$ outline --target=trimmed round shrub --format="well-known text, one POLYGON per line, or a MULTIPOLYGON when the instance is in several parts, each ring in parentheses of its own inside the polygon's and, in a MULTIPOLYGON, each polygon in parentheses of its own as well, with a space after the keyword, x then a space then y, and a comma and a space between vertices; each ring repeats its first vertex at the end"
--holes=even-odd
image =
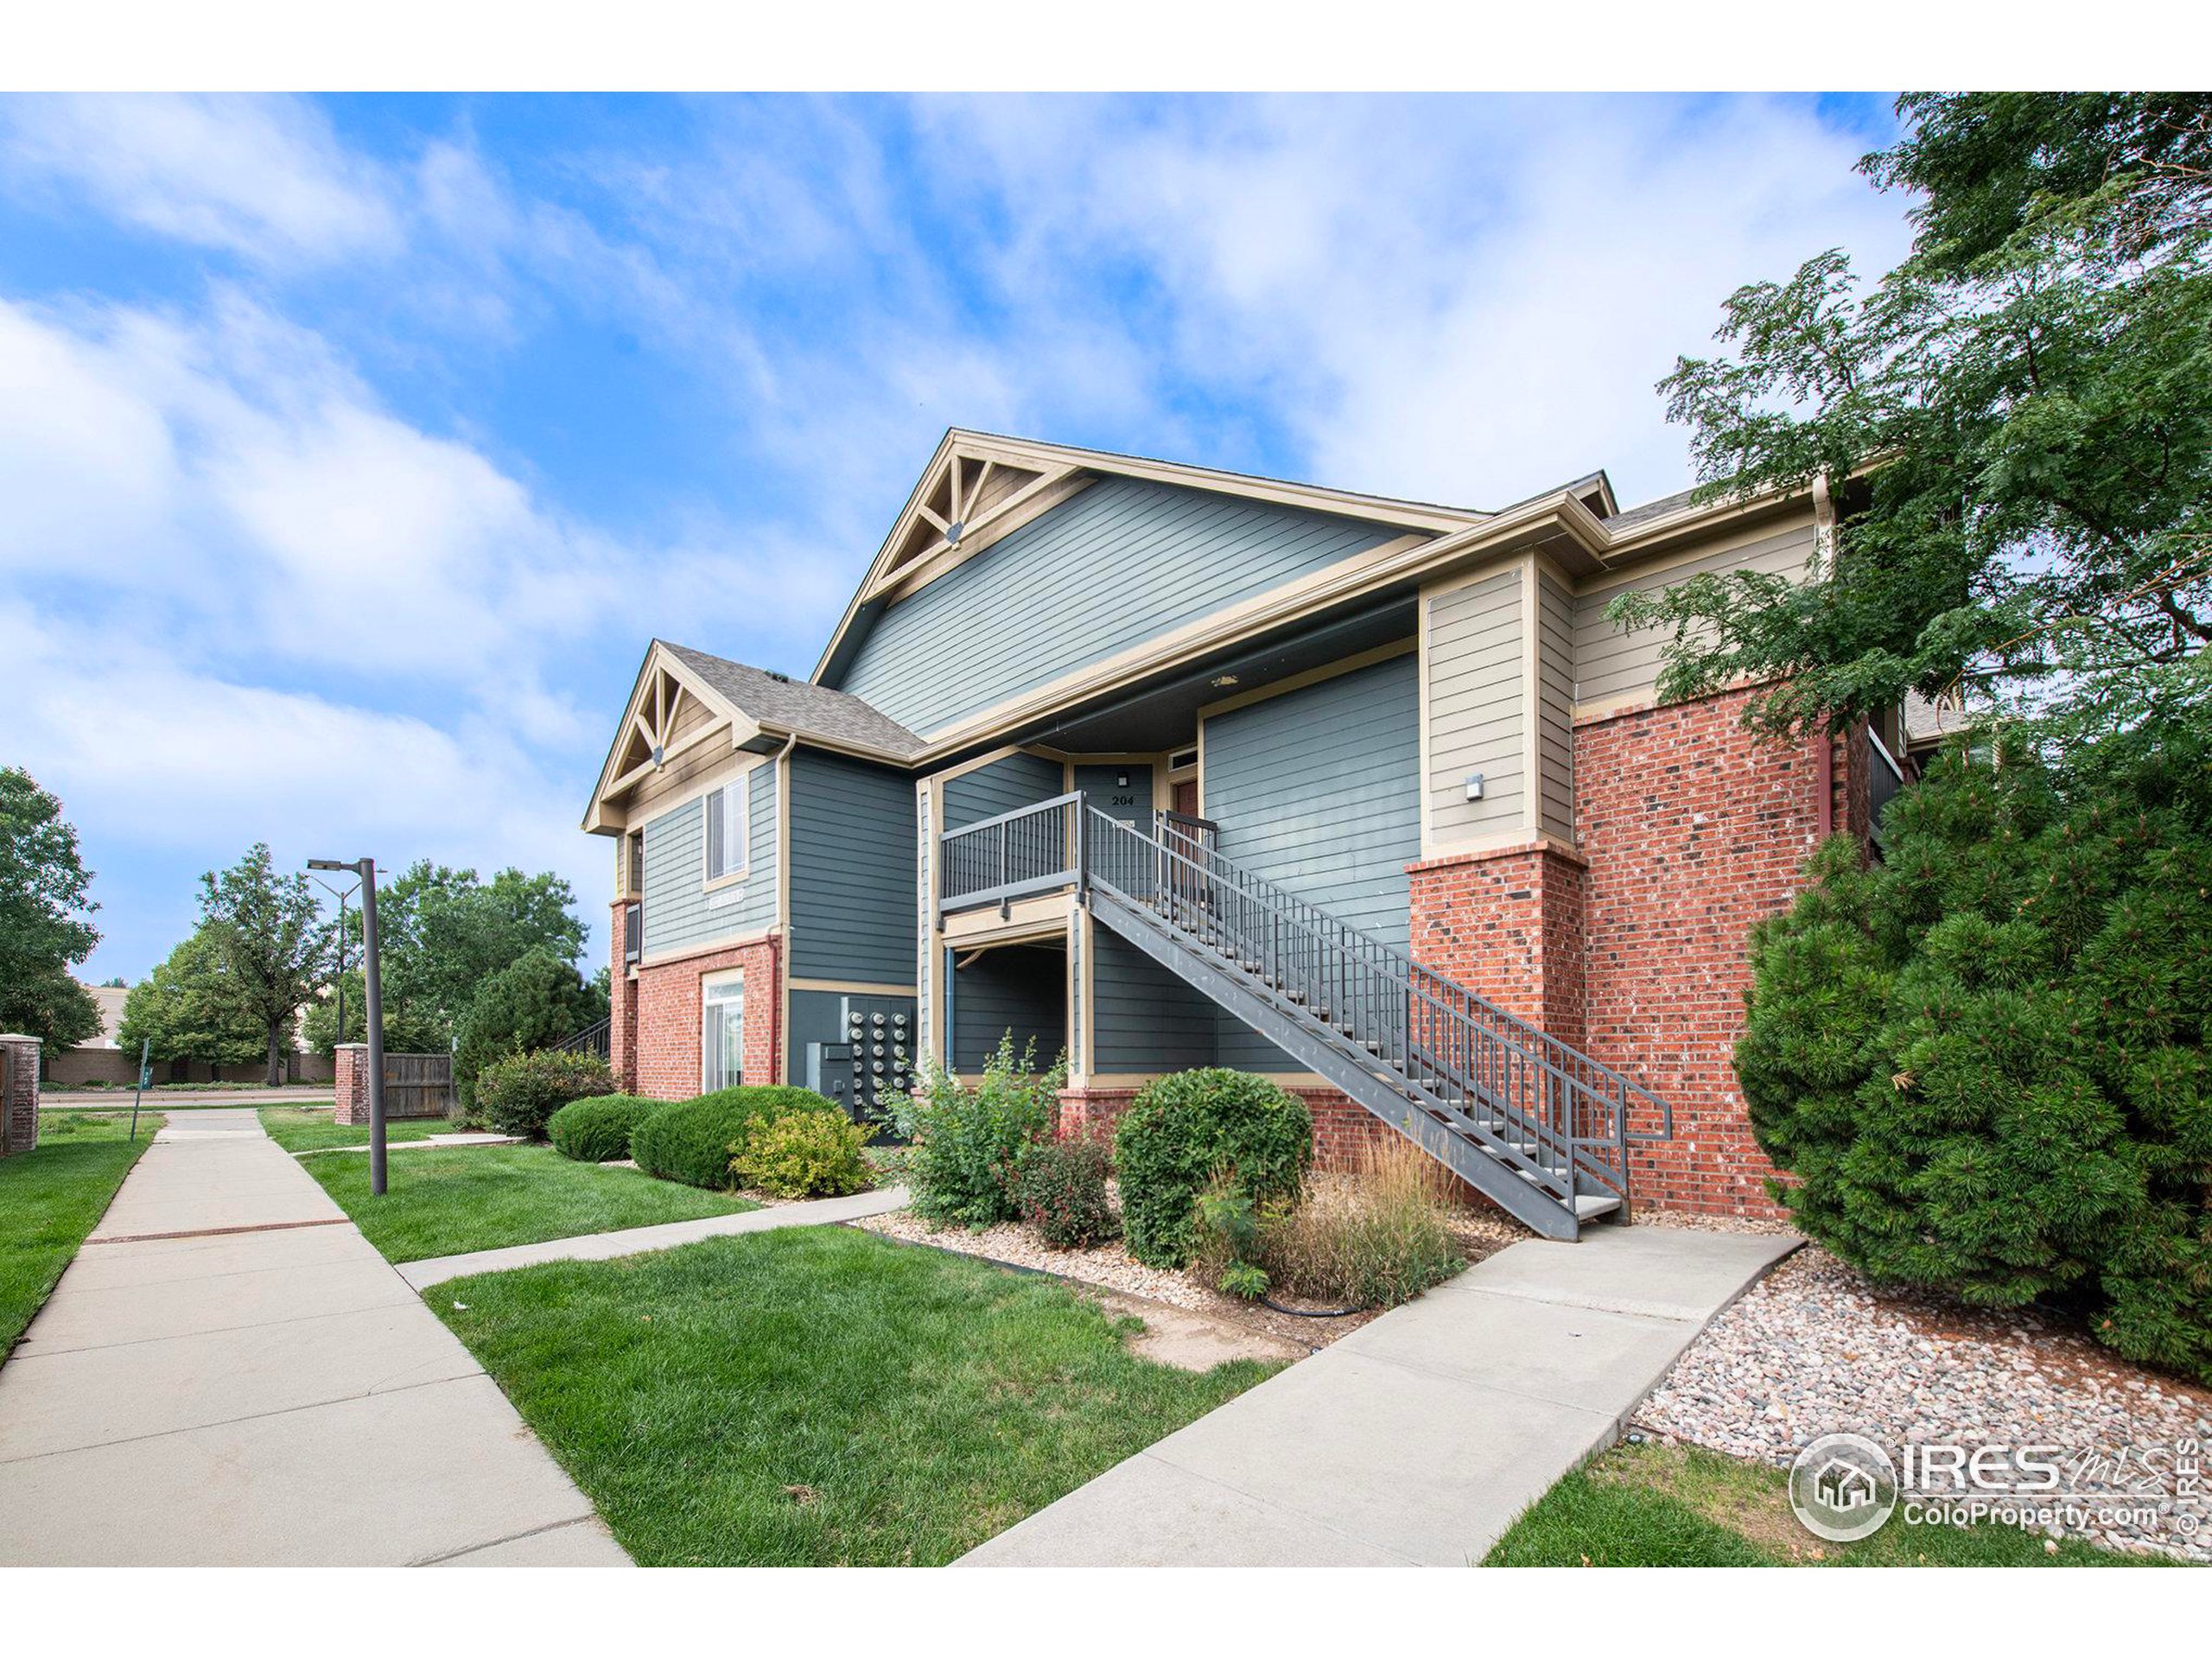
POLYGON ((1119 1224, 1108 1202, 1106 1182, 1109 1166, 1105 1149, 1093 1141, 1034 1141, 1023 1147, 1016 1160, 1012 1194, 1021 1218, 1037 1230, 1046 1247, 1057 1249, 1085 1249, 1119 1232, 1119 1224))
POLYGON ((503 1134, 543 1139, 550 1117, 574 1100, 609 1094, 613 1078, 606 1063, 593 1056, 550 1050, 507 1056, 487 1064, 476 1078, 473 1113, 493 1129, 503 1134))
POLYGON ((1312 1156, 1312 1121, 1305 1103, 1265 1078, 1225 1069, 1206 1067, 1155 1080, 1139 1093, 1116 1128, 1115 1151, 1124 1225, 1131 1254, 1149 1266, 1179 1268, 1189 1260, 1196 1237, 1194 1213, 1199 1193, 1217 1177, 1241 1191, 1255 1205, 1295 1194, 1312 1156))
POLYGON ((842 1115, 810 1110, 781 1115, 755 1126, 741 1150, 732 1152, 729 1166, 740 1185, 778 1198, 842 1197, 872 1186, 874 1176, 862 1153, 870 1131, 842 1115))
POLYGON ((2212 1217, 2204 1200, 2212 1158, 2212 742, 2178 724, 2152 725, 2047 760, 2008 740, 1997 756, 1956 744, 1886 809, 1885 857, 1869 868, 1841 837, 1818 850, 1797 901, 1752 932, 1751 1009, 1735 1059, 1758 1144, 1796 1180, 1773 1189, 1801 1230, 1878 1281, 1948 1292, 1974 1306, 2015 1308, 2037 1300, 2084 1318, 2090 1334, 2129 1357, 2212 1382, 2212 1217))
POLYGON ((796 1113, 824 1113, 844 1116, 842 1109, 828 1098, 798 1086, 741 1085, 703 1095, 648 1116, 632 1129, 629 1150, 641 1169, 655 1176, 712 1190, 733 1189, 732 1160, 742 1155, 753 1128, 774 1118, 796 1113))
POLYGON ((556 1110, 548 1121, 547 1134, 551 1145, 563 1156, 578 1161, 601 1163, 629 1158, 631 1135, 637 1124, 668 1108, 671 1103, 622 1094, 582 1097, 556 1110))

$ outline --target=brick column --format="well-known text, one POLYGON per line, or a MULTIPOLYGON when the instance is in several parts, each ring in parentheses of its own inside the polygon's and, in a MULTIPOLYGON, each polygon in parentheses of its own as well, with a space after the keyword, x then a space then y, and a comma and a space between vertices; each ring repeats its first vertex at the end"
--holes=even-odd
POLYGON ((0 1156, 35 1149, 39 1137, 38 1104, 41 1041, 32 1035, 0 1033, 0 1156))
POLYGON ((1420 963, 1571 1045, 1581 1046, 1586 1028, 1584 973, 1584 861, 1554 843, 1542 842, 1426 860, 1408 867, 1411 905, 1410 954, 1420 963))
POLYGON ((610 981, 609 1063, 618 1092, 635 1094, 638 1077, 637 1010, 637 982, 630 978, 625 959, 625 931, 627 900, 617 899, 611 906, 609 958, 610 981))
POLYGON ((370 1121, 368 1052, 365 1044, 340 1044, 334 1050, 335 1103, 334 1122, 341 1125, 366 1125, 370 1121))

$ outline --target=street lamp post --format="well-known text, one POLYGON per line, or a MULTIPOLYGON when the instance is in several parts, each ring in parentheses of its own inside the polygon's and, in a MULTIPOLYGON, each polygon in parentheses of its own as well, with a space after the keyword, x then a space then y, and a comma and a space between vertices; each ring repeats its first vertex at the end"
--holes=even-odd
POLYGON ((345 1043, 346 1021, 345 1018, 346 1004, 343 976, 346 967, 346 923, 347 901, 359 887, 340 887, 316 878, 316 884, 337 898, 340 912, 337 972, 335 982, 337 1043, 345 1043))
POLYGON ((309 860, 309 869, 329 871, 352 870, 358 874, 362 904, 366 1027, 371 1112, 371 1181, 372 1195, 382 1196, 386 1191, 386 1131, 383 1032, 381 1027, 379 957, 376 914, 374 859, 364 858, 353 861, 309 860))

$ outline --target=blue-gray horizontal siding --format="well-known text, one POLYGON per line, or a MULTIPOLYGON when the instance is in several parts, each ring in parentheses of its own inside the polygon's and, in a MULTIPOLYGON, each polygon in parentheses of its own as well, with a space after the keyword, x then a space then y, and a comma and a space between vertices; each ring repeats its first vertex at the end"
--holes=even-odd
POLYGON ((761 931, 776 921, 779 899, 777 772, 773 764, 754 766, 749 775, 750 830, 747 874, 741 881, 709 893, 704 887, 704 797, 697 797, 647 823, 644 829, 643 953, 653 957, 761 931))
POLYGON ((979 1071, 1003 1037, 1010 1032, 1017 1058, 1033 1039, 1035 1069, 1041 1071, 1052 1067, 1066 1046, 1066 958, 1064 950, 1015 944, 986 951, 964 968, 955 969, 953 982, 953 1069, 964 1072, 979 1071))
POLYGON ((1219 825, 1220 852, 1346 923, 1402 947, 1409 935, 1409 883, 1405 867, 1420 857, 1419 677, 1417 658, 1410 653, 1206 719, 1203 812, 1219 825))
POLYGON ((1216 1005, 1103 925, 1092 927, 1091 989, 1094 998, 1092 1072, 1104 1074, 1155 1074, 1216 1064, 1216 1005))
POLYGON ((1024 753, 1011 753, 946 781, 943 787, 944 829, 953 830, 1065 793, 1065 772, 1061 762, 1024 753))
POLYGON ((1218 610, 1389 540, 1400 533, 1388 526, 1141 480, 1108 477, 892 607, 876 623, 836 684, 925 734, 1218 610))
POLYGON ((794 976, 885 984, 912 984, 916 955, 916 817, 914 785, 908 774, 828 753, 800 747, 790 758, 791 801, 791 971, 794 976))

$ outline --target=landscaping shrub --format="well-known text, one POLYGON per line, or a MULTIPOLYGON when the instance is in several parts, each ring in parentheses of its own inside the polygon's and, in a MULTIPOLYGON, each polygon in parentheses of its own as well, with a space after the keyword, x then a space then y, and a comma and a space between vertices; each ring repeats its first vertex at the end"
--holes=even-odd
POLYGON ((1207 1067, 1156 1080, 1139 1094, 1118 1125, 1114 1148, 1124 1223, 1131 1253, 1147 1265, 1177 1268, 1188 1260, 1195 1241, 1195 1205, 1210 1179, 1223 1175, 1256 1204, 1295 1194, 1312 1154, 1311 1114, 1302 1101, 1264 1078, 1233 1071, 1207 1067))
POLYGON ((1064 1054, 1046 1073, 1034 1074, 1034 1040, 1016 1054, 1010 1031, 987 1060, 981 1080, 967 1084, 926 1060, 919 1089, 896 1105, 893 1119, 899 1131, 912 1141, 907 1175, 915 1211, 927 1220, 979 1229, 1012 1219, 1018 1214, 1011 1191, 1017 1158, 1025 1144, 1048 1135, 1056 1119, 1058 1094, 1067 1071, 1064 1054))
POLYGON ((1037 1229, 1043 1242, 1053 1249, 1086 1249, 1118 1233, 1119 1224, 1109 1204, 1107 1192, 1108 1158, 1104 1148, 1093 1141, 1035 1141, 1021 1148, 1016 1158, 1013 1197, 1021 1219, 1037 1229))
POLYGON ((2012 741, 1995 756, 1955 743, 1887 809, 1884 861, 1865 869, 1849 842, 1831 841, 1811 861, 1812 882, 1791 907, 1753 931, 1751 1013, 1735 1058, 1759 1144, 1796 1181, 1774 1189, 1800 1229, 1879 1281, 1949 1291, 1976 1305, 2013 1307, 2039 1299, 2079 1309, 2096 1338, 2131 1357, 2212 1381, 2212 1225, 2204 1200, 2212 1158, 2212 1071, 2203 1049, 2212 977, 2212 742, 2169 722, 2103 741, 2050 764, 2012 741))
POLYGON ((1363 1308, 1402 1304, 1460 1271, 1465 1259, 1448 1226, 1447 1180, 1440 1166, 1411 1142, 1395 1137, 1362 1144, 1350 1172, 1318 1176, 1308 1181, 1296 1205, 1271 1207, 1260 1217, 1254 1255, 1269 1285, 1287 1294, 1363 1308))
POLYGON ((667 1108, 671 1103, 621 1094, 582 1097, 557 1109, 548 1121, 547 1135, 555 1149, 566 1157, 579 1161, 601 1163, 630 1158, 630 1135, 637 1124, 667 1108))
POLYGON ((862 1153, 871 1132, 842 1115, 810 1110, 783 1114, 754 1127, 747 1140, 733 1147, 728 1166, 741 1185, 779 1198, 836 1197, 863 1191, 873 1185, 873 1172, 862 1153))
POLYGON ((630 1153, 643 1170, 656 1176, 713 1190, 732 1189, 732 1160, 741 1155, 754 1128, 774 1118, 795 1113, 843 1114, 835 1103, 803 1087, 772 1085, 741 1085, 703 1095, 650 1116, 633 1128, 630 1153))
POLYGON ((543 1140, 550 1116, 572 1101, 610 1093, 613 1077, 606 1063, 593 1056, 561 1052, 542 1051, 499 1058, 486 1065, 476 1079, 472 1113, 497 1132, 543 1140))

